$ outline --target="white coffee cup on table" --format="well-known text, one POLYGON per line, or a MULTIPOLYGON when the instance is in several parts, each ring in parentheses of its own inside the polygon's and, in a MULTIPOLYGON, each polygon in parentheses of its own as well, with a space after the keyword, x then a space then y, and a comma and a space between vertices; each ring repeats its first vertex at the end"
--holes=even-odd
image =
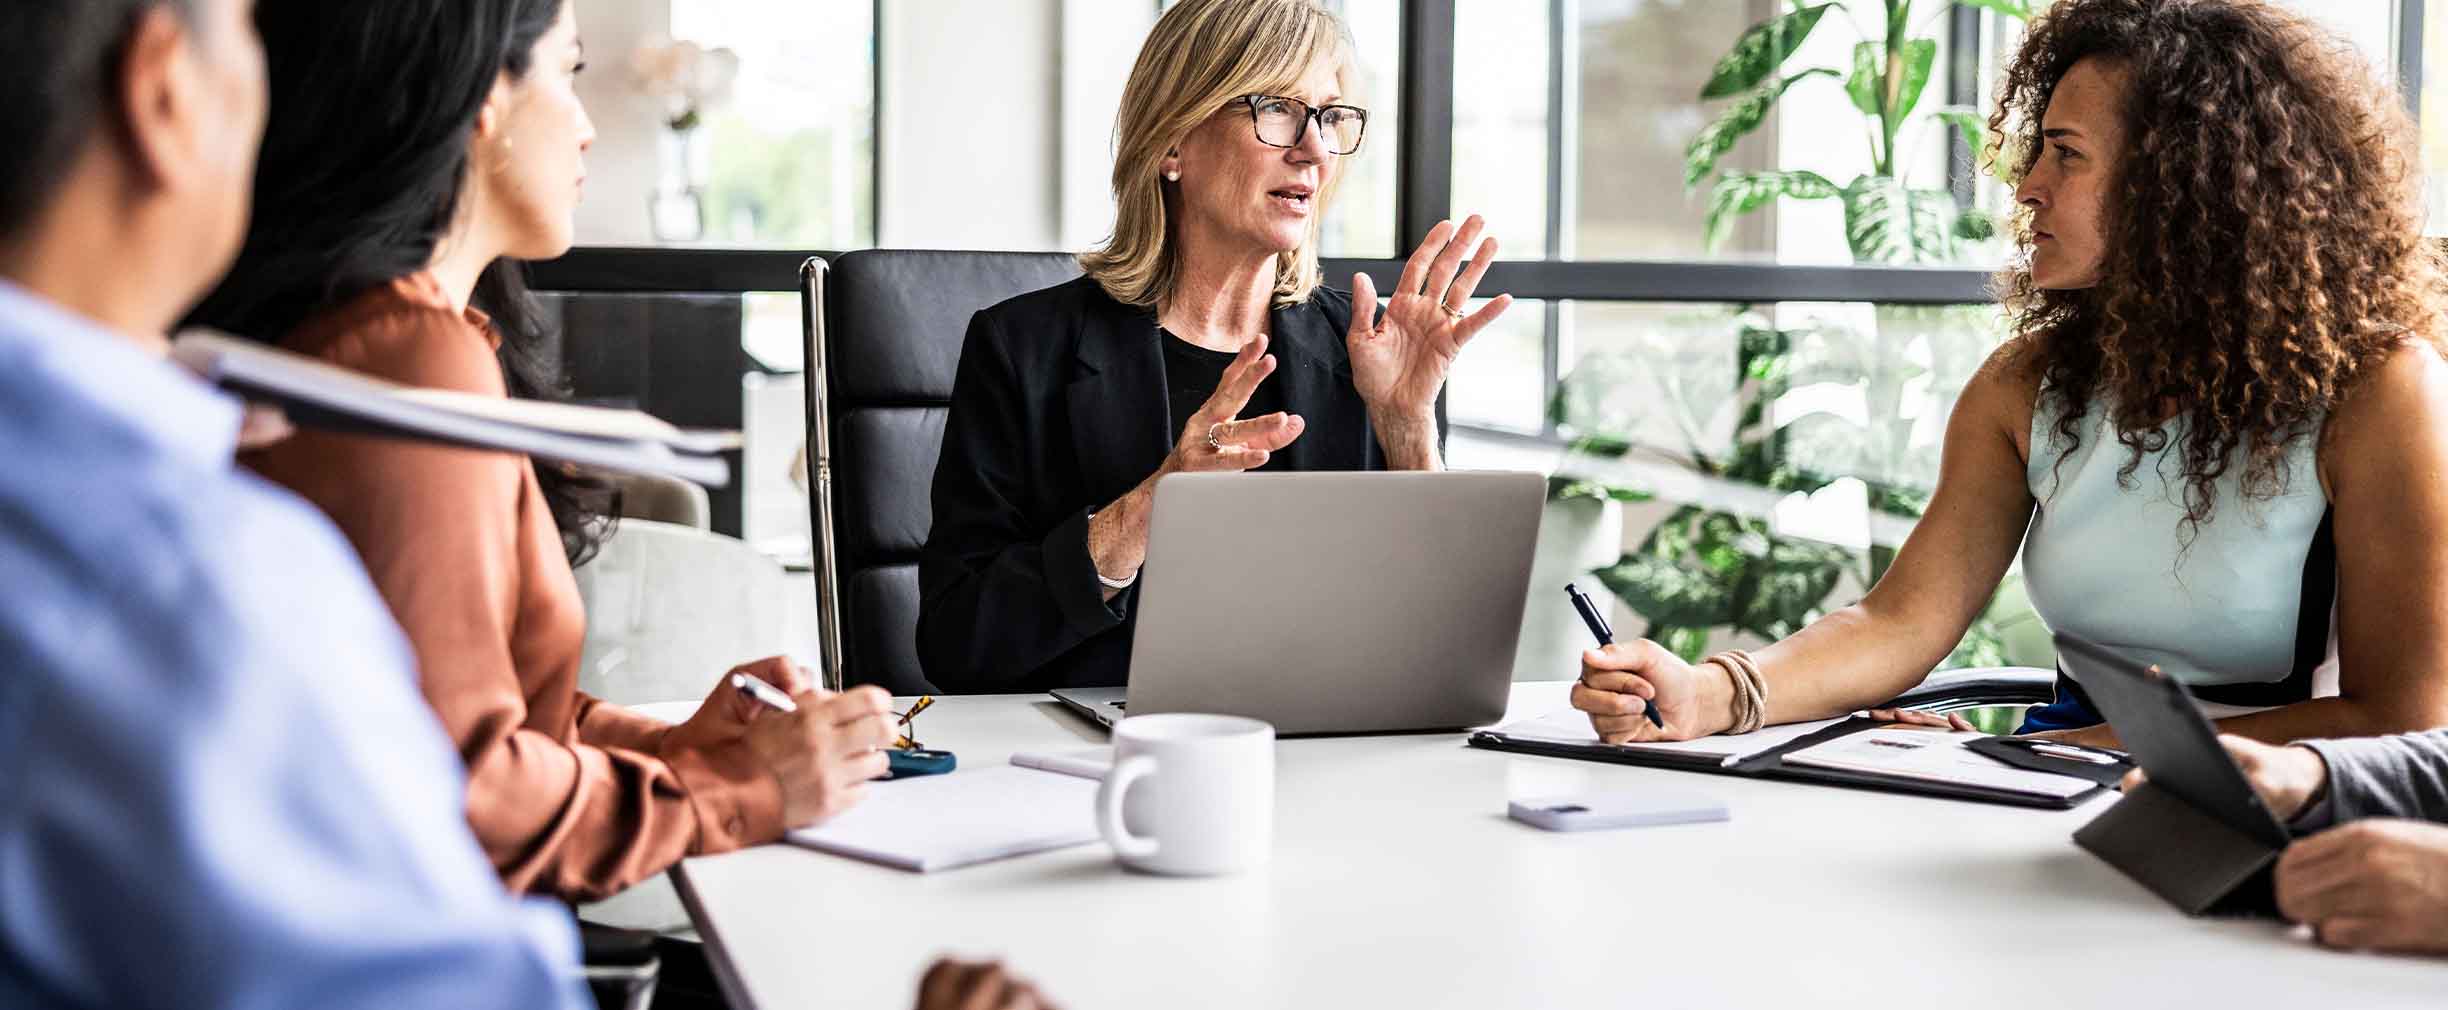
POLYGON ((1228 874, 1263 865, 1271 855, 1274 817, 1274 730, 1270 724, 1246 718, 1195 713, 1126 717, 1113 729, 1114 763, 1099 791, 1097 801, 1099 830, 1125 867, 1152 873, 1191 876, 1228 874))

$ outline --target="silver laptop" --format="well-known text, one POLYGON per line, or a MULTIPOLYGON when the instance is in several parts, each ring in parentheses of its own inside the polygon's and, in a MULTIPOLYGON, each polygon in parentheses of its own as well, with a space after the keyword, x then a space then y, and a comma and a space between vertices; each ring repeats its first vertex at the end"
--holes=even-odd
POLYGON ((1460 729, 1497 721, 1506 709, 1546 482, 1539 474, 1492 472, 1333 472, 1172 475, 1158 483, 1140 589, 1127 688, 1056 690, 1054 697, 1107 725, 1127 715, 1185 712, 1232 714, 1267 720, 1283 735, 1460 729))

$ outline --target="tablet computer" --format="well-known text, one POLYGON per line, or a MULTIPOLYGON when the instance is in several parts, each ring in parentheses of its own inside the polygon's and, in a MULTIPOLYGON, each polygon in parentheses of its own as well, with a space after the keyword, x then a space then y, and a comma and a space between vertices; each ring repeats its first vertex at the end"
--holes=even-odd
POLYGON ((2283 848, 2291 836, 2217 740, 2217 731, 2183 683, 2081 639, 2060 635, 2055 637, 2060 660, 2068 675, 2084 688, 2150 782, 2248 837, 2283 848))
POLYGON ((2062 669, 2084 689, 2148 780, 2074 834, 2075 842, 2189 914, 2275 914, 2269 870, 2290 840, 2289 832, 2262 800, 2217 740, 2217 732, 2183 683, 2088 642, 2060 634, 2055 639, 2062 669))

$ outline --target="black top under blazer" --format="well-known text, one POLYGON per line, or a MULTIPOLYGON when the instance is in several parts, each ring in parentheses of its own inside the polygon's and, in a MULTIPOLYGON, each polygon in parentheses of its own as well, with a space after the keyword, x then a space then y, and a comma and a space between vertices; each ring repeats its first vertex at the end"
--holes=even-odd
MULTIPOLYGON (((929 681, 955 694, 1124 685, 1128 668, 1136 587, 1105 601, 1085 540, 1088 515, 1126 494, 1156 470, 1180 437, 1171 427, 1160 331, 1153 310, 1121 304, 1088 277, 1015 297, 975 314, 964 341, 931 493, 933 524, 921 556, 917 653, 929 681)), ((1388 464, 1352 379, 1345 339, 1352 309, 1349 293, 1319 287, 1305 303, 1272 309, 1270 350, 1279 366, 1265 382, 1278 385, 1284 408, 1305 418, 1305 432, 1270 461, 1268 468, 1307 471, 1384 470, 1388 464)))

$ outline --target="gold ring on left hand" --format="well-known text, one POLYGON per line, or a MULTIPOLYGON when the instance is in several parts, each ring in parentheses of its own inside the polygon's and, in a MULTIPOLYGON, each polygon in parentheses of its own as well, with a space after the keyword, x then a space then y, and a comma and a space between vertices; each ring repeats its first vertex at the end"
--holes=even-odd
POLYGON ((1459 322, 1464 316, 1464 312, 1447 304, 1440 302, 1439 306, 1450 319, 1459 322))

